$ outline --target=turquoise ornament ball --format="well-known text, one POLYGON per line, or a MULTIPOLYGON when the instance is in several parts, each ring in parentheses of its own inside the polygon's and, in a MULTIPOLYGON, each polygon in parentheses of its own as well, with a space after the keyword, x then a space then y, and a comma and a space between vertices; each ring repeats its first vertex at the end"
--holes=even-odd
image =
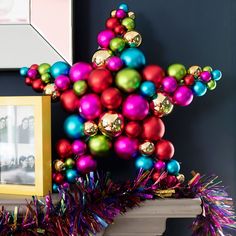
POLYGON ((83 132, 84 128, 83 121, 81 117, 77 115, 72 115, 68 117, 67 118, 64 123, 64 128, 65 132, 69 138, 76 139, 81 137, 85 134, 83 132))
POLYGON ((154 83, 150 81, 146 81, 142 83, 140 87, 141 94, 146 97, 151 97, 155 95, 156 93, 156 87, 154 83))
POLYGON ((212 78, 216 81, 220 80, 222 77, 222 72, 219 70, 214 70, 210 73, 212 74, 212 78))
POLYGON ((138 69, 146 65, 146 59, 142 51, 136 48, 128 48, 123 51, 120 57, 124 63, 127 67, 132 68, 138 69))
POLYGON ((130 11, 129 10, 128 5, 124 3, 123 3, 119 5, 118 9, 121 9, 125 11, 126 12, 130 11))
POLYGON ((149 157, 143 156, 141 156, 137 158, 135 162, 135 164, 136 168, 140 169, 141 168, 145 170, 150 170, 153 166, 153 162, 151 158, 149 157))
POLYGON ((53 192, 58 192, 58 188, 59 186, 55 183, 54 182, 52 188, 53 192))
POLYGON ((59 76, 60 75, 67 75, 69 74, 70 66, 70 65, 65 62, 61 61, 59 61, 55 63, 51 66, 50 71, 53 78, 55 78, 59 76))
POLYGON ((27 76, 27 75, 29 68, 27 67, 24 67, 20 68, 20 75, 23 76, 27 76))
POLYGON ((68 169, 66 172, 66 177, 68 182, 73 183, 75 182, 77 177, 78 177, 78 172, 76 170, 72 169, 68 169))
POLYGON ((192 89, 195 96, 201 96, 205 95, 207 91, 207 86, 202 82, 198 81, 193 85, 192 89))
POLYGON ((178 175, 178 174, 180 170, 180 165, 178 161, 174 160, 170 160, 167 164, 166 168, 168 173, 171 175, 178 175))

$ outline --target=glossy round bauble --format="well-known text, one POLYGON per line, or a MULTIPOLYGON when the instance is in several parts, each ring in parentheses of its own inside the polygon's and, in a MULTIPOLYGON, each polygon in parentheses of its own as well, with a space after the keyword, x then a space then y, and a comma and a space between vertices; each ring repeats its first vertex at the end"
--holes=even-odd
POLYGON ((76 161, 76 166, 78 171, 83 174, 88 174, 88 173, 96 170, 97 165, 96 161, 91 157, 93 156, 87 155, 83 155, 85 156, 80 156, 76 161))
POLYGON ((129 10, 128 5, 124 3, 120 4, 118 7, 118 9, 122 9, 123 10, 126 12, 130 11, 129 10))
POLYGON ((162 173, 157 172, 153 174, 152 177, 153 181, 155 182, 160 178, 161 174, 162 173))
POLYGON ((122 96, 119 90, 115 88, 110 87, 103 92, 101 96, 101 101, 102 105, 108 109, 115 109, 119 108, 122 102, 122 96))
POLYGON ((71 145, 69 141, 65 139, 62 139, 58 141, 56 145, 56 151, 58 155, 60 158, 64 158, 68 157, 72 154, 71 145))
POLYGON ((175 150, 173 145, 170 141, 166 140, 161 140, 157 142, 156 147, 156 155, 159 160, 163 161, 167 161, 171 159, 174 155, 175 150))
POLYGON ((114 32, 118 35, 122 35, 126 33, 126 31, 125 27, 121 25, 117 25, 114 29, 114 32))
POLYGON ((155 82, 153 83, 155 84, 157 88, 159 88, 165 75, 165 74, 164 70, 160 67, 156 65, 150 65, 146 66, 143 70, 143 74, 144 80, 155 82))
POLYGON ((64 179, 64 175, 60 173, 56 173, 54 176, 53 180, 56 182, 54 183, 58 183, 56 184, 61 185, 63 183, 64 179))
POLYGON ((63 92, 60 99, 62 107, 68 112, 72 112, 70 113, 77 111, 79 107, 79 100, 77 96, 76 95, 73 90, 69 90, 64 92, 63 92))
POLYGON ((119 71, 123 66, 123 62, 120 58, 120 57, 117 56, 114 56, 110 57, 107 61, 107 68, 111 71, 119 71))
POLYGON ((217 84, 215 80, 210 80, 207 84, 207 88, 210 90, 214 90, 216 88, 217 84))
POLYGON ((35 69, 29 69, 27 73, 27 76, 34 80, 35 79, 38 77, 38 71, 35 69))
POLYGON ((96 51, 93 56, 92 59, 93 66, 96 68, 99 67, 105 67, 106 65, 107 60, 112 56, 112 52, 110 50, 106 49, 101 49, 97 51, 96 51))
POLYGON ((25 84, 28 86, 32 86, 32 82, 33 82, 31 78, 30 77, 26 77, 25 80, 25 84))
POLYGON ((196 65, 195 66, 191 66, 188 70, 188 74, 192 75, 196 78, 198 78, 200 75, 202 71, 201 67, 196 65))
POLYGON ((85 94, 87 90, 88 86, 86 81, 82 80, 78 80, 80 81, 75 82, 73 86, 74 93, 78 96, 81 96, 85 94))
POLYGON ((137 157, 136 161, 135 159, 135 164, 136 168, 146 170, 150 170, 153 166, 153 160, 149 157, 143 156, 139 156, 141 157, 137 157))
POLYGON ((38 70, 39 74, 42 75, 51 71, 50 70, 51 65, 47 63, 43 63, 39 65, 38 70))
POLYGON ((140 91, 143 96, 151 98, 149 97, 151 97, 155 95, 156 91, 156 87, 154 83, 150 81, 143 81, 145 82, 141 83, 140 87, 140 91))
POLYGON ((177 176, 172 175, 168 175, 160 181, 160 187, 165 188, 163 189, 173 188, 179 183, 176 177, 177 176))
POLYGON ((83 121, 81 117, 77 115, 71 115, 67 117, 64 123, 64 130, 68 137, 72 139, 76 139, 81 137, 85 134, 83 132, 84 128, 83 125, 83 121))
POLYGON ((128 13, 128 17, 134 20, 136 17, 134 12, 130 11, 128 13))
POLYGON ((29 69, 28 67, 23 67, 21 68, 20 69, 20 75, 24 77, 26 77, 29 69))
POLYGON ((222 78, 222 72, 219 70, 213 70, 211 73, 213 80, 218 81, 222 78))
POLYGON ((185 181, 185 176, 182 174, 178 174, 177 177, 177 181, 178 179, 179 183, 183 184, 185 181))
POLYGON ((122 107, 122 114, 127 118, 130 120, 143 120, 147 115, 149 111, 149 105, 146 99, 144 98, 140 95, 136 94, 131 94, 133 95, 129 95, 125 100, 122 107))
POLYGON ((174 93, 173 98, 174 103, 180 106, 187 106, 192 102, 193 98, 193 93, 191 89, 186 86, 182 86, 178 87, 174 93))
POLYGON ((106 112, 101 116, 99 121, 99 125, 98 125, 101 132, 103 134, 111 138, 119 136, 122 132, 124 128, 124 120, 122 115, 115 112, 106 112))
POLYGON ((74 168, 75 164, 75 160, 71 158, 67 158, 65 161, 65 165, 67 169, 71 169, 74 168))
POLYGON ((212 72, 213 70, 211 66, 206 66, 203 68, 203 72, 204 71, 212 72))
POLYGON ((110 46, 109 44, 110 49, 114 52, 122 52, 125 47, 126 44, 125 43, 124 39, 117 37, 115 38, 113 38, 110 42, 110 46))
POLYGON ((64 170, 65 169, 65 165, 63 161, 59 160, 55 160, 54 163, 54 167, 56 171, 60 172, 64 170))
POLYGON ((59 76, 60 75, 68 75, 69 73, 70 67, 68 63, 61 61, 59 61, 55 63, 51 66, 50 71, 51 74, 53 78, 55 78, 59 76))
POLYGON ((35 91, 40 93, 44 91, 43 90, 45 86, 41 79, 35 79, 37 80, 33 80, 32 83, 32 87, 34 90, 35 91))
POLYGON ((115 142, 114 144, 114 148, 115 152, 117 155, 119 157, 127 160, 136 157, 138 152, 138 141, 139 140, 124 136, 120 136, 115 142))
POLYGON ((156 171, 159 173, 161 173, 165 171, 166 167, 166 163, 164 161, 158 160, 154 165, 155 172, 156 171))
POLYGON ((51 81, 51 77, 50 73, 46 73, 42 75, 41 76, 41 80, 46 84, 50 82, 51 81))
POLYGON ((144 67, 146 63, 146 59, 142 51, 137 48, 126 48, 121 54, 121 56, 120 56, 125 65, 130 68, 138 69, 144 67))
POLYGON ((56 87, 54 83, 50 83, 52 84, 47 84, 44 88, 44 94, 47 95, 54 95, 52 94, 56 92, 56 87))
POLYGON ((163 136, 165 132, 165 128, 164 124, 161 119, 154 116, 153 116, 146 118, 143 122, 143 127, 142 138, 145 140, 153 141, 157 141, 161 139, 163 136))
POLYGON ((79 176, 77 171, 73 169, 67 169, 65 174, 66 174, 67 181, 70 183, 72 183, 76 182, 76 180, 79 176))
POLYGON ((189 74, 185 76, 184 79, 184 84, 187 86, 192 86, 194 84, 195 80, 194 75, 189 74))
POLYGON ((142 129, 142 125, 139 123, 135 121, 131 121, 127 123, 125 127, 125 132, 128 137, 134 138, 138 137, 141 133, 142 129))
POLYGON ((84 124, 84 134, 87 136, 92 136, 96 135, 98 131, 98 127, 96 123, 93 121, 86 121, 84 124))
POLYGON ((110 15, 112 16, 110 17, 115 17, 116 15, 116 10, 112 10, 110 15))
POLYGON ((127 14, 126 13, 123 9, 118 9, 116 12, 116 17, 119 19, 121 19, 125 18, 127 14))
POLYGON ((80 140, 75 140, 72 144, 71 146, 73 154, 80 156, 85 154, 87 147, 86 143, 80 140))
POLYGON ((170 160, 167 164, 167 168, 166 166, 167 172, 171 175, 178 175, 178 174, 180 170, 180 165, 178 161, 174 160, 170 160))
POLYGON ((31 69, 38 70, 38 66, 39 68, 38 64, 32 64, 29 69, 31 69))
POLYGON ((165 116, 171 113, 174 107, 170 98, 162 93, 157 93, 157 94, 153 100, 151 101, 150 106, 151 110, 153 111, 154 115, 160 117, 165 116))
POLYGON ((87 79, 89 75, 92 70, 92 66, 88 63, 82 62, 77 62, 79 63, 75 63, 70 69, 69 74, 70 80, 74 83, 79 80, 85 80, 87 79))
POLYGON ((58 192, 59 186, 58 184, 54 183, 53 182, 52 189, 54 193, 57 193, 58 192))
POLYGON ((211 79, 211 73, 207 71, 202 71, 204 72, 201 72, 200 76, 200 80, 205 83, 209 82, 211 79))
POLYGON ((171 93, 175 91, 178 85, 176 79, 173 77, 170 76, 163 78, 162 83, 162 85, 164 92, 171 93))
POLYGON ((102 135, 98 135, 91 137, 89 140, 89 148, 91 153, 95 156, 101 156, 99 157, 107 156, 111 148, 111 143, 109 139, 106 136, 102 135))
POLYGON ((97 41, 100 47, 103 48, 108 48, 111 40, 115 37, 115 33, 111 30, 107 29, 109 30, 104 30, 99 33, 97 39, 97 41))
POLYGON ((199 81, 198 81, 193 85, 192 90, 195 96, 201 96, 205 95, 207 91, 207 87, 203 82, 199 81))
POLYGON ((179 81, 186 75, 186 70, 184 65, 180 64, 173 64, 169 66, 167 70, 169 76, 174 77, 179 81))
POLYGON ((141 80, 141 76, 138 71, 135 70, 130 68, 126 68, 121 70, 117 73, 115 80, 117 87, 126 92, 130 93, 134 91, 139 87, 141 80))
POLYGON ((102 69, 96 69, 91 72, 88 79, 88 84, 91 89, 96 93, 101 93, 106 89, 112 84, 112 75, 110 71, 104 68, 100 68, 102 69))
POLYGON ((70 81, 69 77, 68 77, 64 75, 59 75, 55 80, 55 84, 58 90, 59 90, 63 91, 68 90, 68 89, 70 85, 70 81))
POLYGON ((135 21, 131 18, 129 17, 127 17, 123 19, 121 23, 128 31, 134 30, 135 28, 135 21))
POLYGON ((142 38, 140 34, 141 33, 139 33, 136 31, 128 31, 126 34, 125 32, 124 39, 128 44, 131 47, 138 47, 140 46, 142 42, 142 38))
POLYGON ((118 19, 114 17, 113 19, 113 17, 108 19, 107 18, 106 24, 106 28, 112 30, 117 26, 121 24, 120 23, 118 19))
POLYGON ((153 143, 149 141, 146 141, 142 143, 139 145, 139 151, 142 155, 146 155, 149 156, 153 154, 155 150, 155 146, 154 143, 153 143))

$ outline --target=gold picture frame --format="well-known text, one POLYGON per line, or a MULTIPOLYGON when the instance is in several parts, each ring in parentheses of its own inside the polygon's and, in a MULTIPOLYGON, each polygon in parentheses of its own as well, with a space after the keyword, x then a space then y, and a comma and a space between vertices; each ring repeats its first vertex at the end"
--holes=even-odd
POLYGON ((51 100, 50 96, 21 96, 17 97, 0 97, 0 194, 34 195, 41 196, 48 194, 52 187, 51 172, 51 100))

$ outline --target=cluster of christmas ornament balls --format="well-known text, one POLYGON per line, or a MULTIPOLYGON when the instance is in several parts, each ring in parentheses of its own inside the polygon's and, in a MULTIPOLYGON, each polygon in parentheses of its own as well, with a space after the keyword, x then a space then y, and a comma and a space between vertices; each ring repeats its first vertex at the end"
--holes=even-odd
POLYGON ((118 9, 111 12, 111 17, 105 22, 106 29, 99 33, 97 39, 99 48, 92 57, 92 63, 79 62, 71 66, 64 62, 57 62, 51 66, 46 63, 21 68, 20 72, 25 78, 25 83, 32 86, 34 90, 51 96, 53 100, 60 99, 62 105, 65 110, 73 114, 67 117, 64 123, 64 130, 69 139, 63 139, 58 142, 57 147, 58 159, 54 161, 55 172, 53 176, 55 191, 58 185, 74 182, 79 175, 94 171, 97 167, 96 158, 111 158, 134 159, 136 167, 146 170, 154 168, 155 172, 153 176, 155 181, 165 170, 169 175, 170 181, 183 181, 183 175, 179 175, 180 167, 179 162, 173 159, 174 153, 174 146, 170 141, 163 139, 165 127, 161 117, 170 114, 173 109, 174 105, 187 106, 192 102, 194 96, 202 96, 209 90, 213 90, 216 86, 216 82, 223 76, 219 70, 214 70, 209 66, 202 68, 198 66, 191 66, 188 70, 181 64, 171 64, 165 72, 159 65, 146 65, 146 59, 142 51, 137 48, 141 45, 142 37, 135 29, 135 14, 129 11, 127 4, 121 4, 118 9))

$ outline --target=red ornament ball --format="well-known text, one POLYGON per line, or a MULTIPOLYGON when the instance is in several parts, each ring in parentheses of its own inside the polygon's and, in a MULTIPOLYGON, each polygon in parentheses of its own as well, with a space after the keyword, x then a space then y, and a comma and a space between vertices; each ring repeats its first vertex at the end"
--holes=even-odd
POLYGON ((101 93, 106 89, 112 84, 112 75, 109 70, 103 68, 101 69, 96 69, 91 72, 88 79, 88 84, 93 91, 97 93, 101 93))
POLYGON ((68 157, 72 154, 72 150, 71 145, 69 141, 65 139, 62 139, 58 141, 56 147, 57 154, 58 154, 60 158, 64 158, 68 157))
POLYGON ((150 65, 146 66, 143 70, 143 74, 144 80, 151 81, 155 84, 158 89, 161 85, 161 83, 164 77, 165 77, 165 73, 163 69, 159 66, 155 65, 150 65))
POLYGON ((30 77, 26 77, 25 80, 25 84, 29 86, 33 85, 32 84, 32 81, 30 77))
POLYGON ((146 118, 143 123, 143 127, 142 138, 145 140, 153 141, 157 141, 161 139, 163 136, 165 132, 165 128, 164 124, 161 119, 153 116, 146 118))
POLYGON ((161 174, 161 173, 156 172, 156 174, 155 172, 152 176, 153 181, 156 182, 159 178, 161 174))
POLYGON ((37 70, 39 66, 36 64, 34 64, 30 66, 30 69, 37 70))
POLYGON ((119 25, 120 25, 120 23, 118 19, 114 17, 112 18, 108 18, 106 22, 106 28, 113 30, 114 30, 115 27, 119 25))
POLYGON ((125 131, 126 135, 130 137, 135 138, 139 136, 142 130, 142 126, 137 122, 136 121, 132 121, 128 123, 127 124, 125 127, 125 131))
POLYGON ((53 179, 57 184, 61 185, 63 183, 64 179, 64 175, 60 173, 55 173, 53 177, 53 179))
POLYGON ((33 81, 32 84, 32 88, 37 92, 43 92, 43 90, 45 86, 42 81, 41 79, 37 79, 33 81))
POLYGON ((69 112, 73 112, 78 110, 79 104, 79 99, 76 95, 72 89, 71 90, 65 91, 61 96, 61 104, 64 109, 69 112))
POLYGON ((184 78, 184 84, 187 86, 192 86, 194 84, 195 80, 194 75, 188 74, 190 75, 186 75, 184 78))
POLYGON ((114 28, 114 32, 118 35, 121 35, 125 34, 126 30, 124 26, 120 25, 118 25, 114 28))
POLYGON ((174 155, 175 150, 173 145, 170 141, 166 140, 160 140, 156 145, 156 154, 159 160, 166 161, 170 160, 174 155))
POLYGON ((102 93, 101 98, 102 105, 108 109, 116 109, 121 105, 122 101, 122 96, 119 90, 115 88, 112 87, 107 89, 102 93))

